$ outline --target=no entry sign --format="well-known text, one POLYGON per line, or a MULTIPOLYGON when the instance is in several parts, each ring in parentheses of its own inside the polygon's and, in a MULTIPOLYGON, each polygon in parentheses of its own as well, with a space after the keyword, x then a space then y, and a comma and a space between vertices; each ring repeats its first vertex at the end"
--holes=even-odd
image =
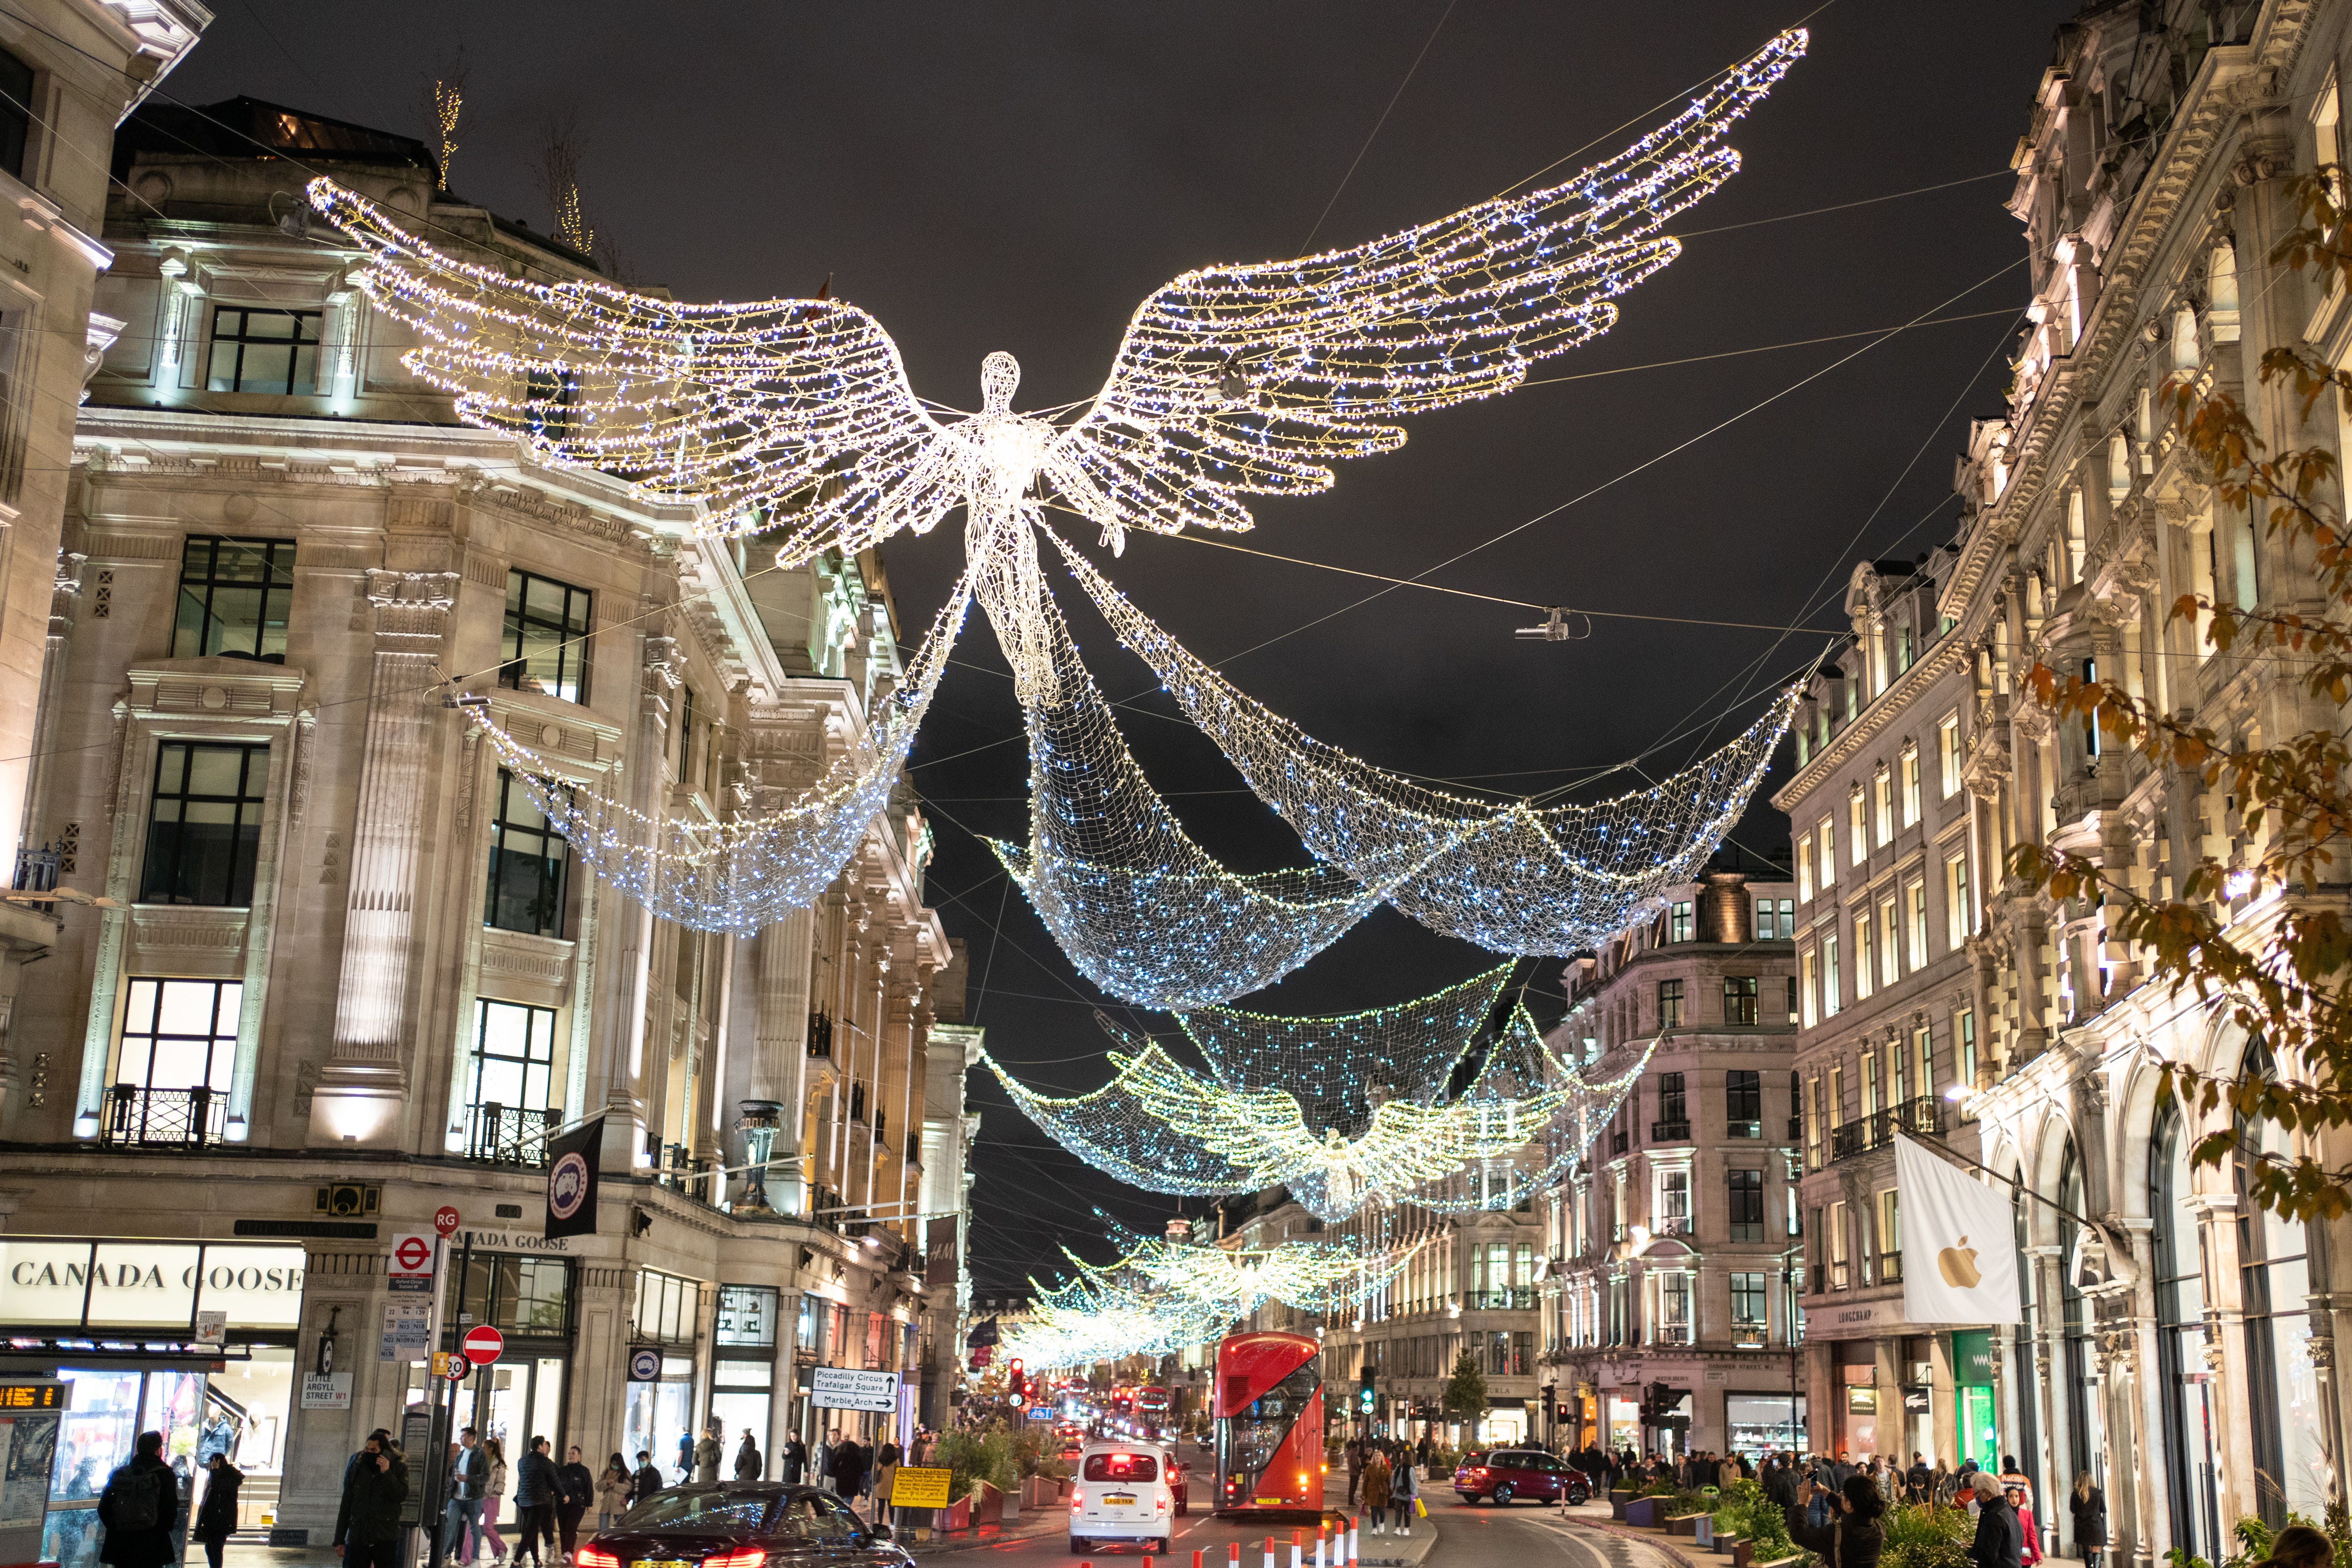
POLYGON ((466 1358, 476 1366, 490 1364, 499 1359, 503 1350, 503 1336, 498 1330, 488 1325, 478 1325, 467 1331, 461 1342, 466 1358))

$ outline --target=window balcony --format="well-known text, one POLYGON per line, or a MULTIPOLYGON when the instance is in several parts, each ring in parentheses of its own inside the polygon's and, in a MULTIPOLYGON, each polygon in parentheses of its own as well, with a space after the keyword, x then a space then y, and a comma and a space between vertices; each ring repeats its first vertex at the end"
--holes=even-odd
POLYGON ((1731 1333, 1732 1342, 1735 1348, 1747 1349, 1757 1349, 1765 1348, 1768 1342, 1766 1325, 1760 1324, 1734 1324, 1731 1333))
POLYGON ((60 853, 45 842, 40 849, 19 847, 12 887, 14 890, 47 893, 55 890, 61 859, 60 853))
POLYGON ((1669 1215, 1659 1219, 1655 1231, 1657 1236, 1687 1237, 1695 1234, 1695 1222, 1692 1216, 1685 1215, 1669 1215))
POLYGON ((1801 1141, 1803 1134, 1803 1121, 1801 1115, 1790 1117, 1788 1121, 1787 1139, 1792 1144, 1801 1141))
POLYGON ((1879 1279, 1881 1283, 1899 1283, 1903 1278, 1900 1250, 1880 1254, 1879 1259, 1879 1279))
POLYGON ((1817 1295, 1823 1293, 1826 1289, 1826 1265, 1816 1263, 1811 1266, 1811 1293, 1817 1295))
POLYGON ((471 1110, 466 1152, 467 1158, 489 1163, 543 1167, 548 1162, 548 1142, 562 1122, 562 1112, 556 1109, 532 1110, 485 1102, 471 1110))
POLYGON ((831 1060, 833 1053, 834 1022, 830 1016, 819 1011, 812 1011, 809 1016, 806 1036, 806 1054, 813 1058, 831 1060))
POLYGON ((1612 1128, 1611 1137, 1611 1147, 1612 1154, 1624 1154, 1628 1152, 1630 1141, 1627 1130, 1622 1124, 1612 1128))
POLYGON ((120 1082, 110 1089, 108 1112, 100 1138, 105 1146, 146 1149, 199 1149, 224 1142, 226 1095, 208 1087, 154 1089, 120 1082))
POLYGON ((1760 1120, 1745 1120, 1727 1122, 1726 1134, 1727 1138, 1746 1139, 1762 1139, 1762 1123, 1760 1120))
POLYGON ((1858 1156, 1891 1145, 1896 1133, 1936 1135, 1944 1131, 1944 1101, 1935 1097, 1923 1095, 1835 1128, 1832 1132, 1831 1156, 1832 1162, 1858 1156))
POLYGON ((1686 1120, 1654 1121, 1651 1125, 1651 1138, 1654 1142, 1687 1142, 1691 1137, 1690 1122, 1686 1120))

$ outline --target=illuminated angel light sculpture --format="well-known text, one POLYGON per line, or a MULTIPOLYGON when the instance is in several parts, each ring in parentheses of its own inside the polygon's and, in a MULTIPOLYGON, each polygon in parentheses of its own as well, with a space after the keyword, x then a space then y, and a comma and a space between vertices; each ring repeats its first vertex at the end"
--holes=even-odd
POLYGON ((1621 153, 1557 185, 1488 201, 1370 243, 1292 260, 1208 267, 1177 277, 1138 307, 1103 389, 1067 426, 1013 410, 1020 367, 1007 353, 986 356, 981 412, 943 424, 910 389, 896 343, 862 309, 828 299, 687 305, 582 279, 542 284, 455 258, 403 230, 363 197, 322 177, 308 187, 313 205, 370 254, 354 279, 377 307, 417 332, 407 363, 425 381, 455 395, 461 418, 520 436, 548 461, 625 474, 649 500, 701 504, 710 531, 783 531, 778 561, 794 564, 833 546, 853 553, 902 529, 924 534, 961 505, 975 588, 1003 641, 1025 700, 1050 692, 1054 670, 1024 611, 1039 584, 1033 529, 1045 491, 1096 522, 1115 552, 1129 530, 1249 529, 1245 494, 1313 494, 1335 482, 1329 462, 1395 449, 1405 438, 1393 417, 1510 390, 1536 361, 1592 340, 1615 322, 1613 298, 1672 261, 1681 248, 1662 226, 1727 179, 1739 160, 1720 140, 1804 52, 1807 35, 1795 28, 1727 72, 1680 113, 1621 153))
MULTIPOLYGON (((1185 1067, 1160 1043, 1139 1038, 1099 1013, 1097 1021, 1127 1049, 1108 1053, 1115 1076, 1098 1090, 1060 1098, 1032 1090, 984 1053, 982 1058, 1023 1112, 1064 1147, 1099 1170, 1148 1192, 1216 1196, 1284 1185, 1308 1212, 1328 1221, 1402 1201, 1444 1211, 1507 1207, 1560 1180, 1646 1067, 1650 1047, 1588 1067, 1553 1054, 1523 1006, 1505 1004, 1463 1037, 1444 1070, 1428 1070, 1438 1056, 1425 1052, 1421 1081, 1397 1084, 1363 1075, 1342 1086, 1307 1081, 1283 1088, 1268 1070, 1320 1035, 1340 1047, 1379 1012, 1321 1019, 1227 1014, 1258 1031, 1236 1028, 1223 1037, 1180 1019, 1211 1064, 1207 1074, 1185 1067)), ((1439 1016, 1465 989, 1458 987, 1403 1007, 1439 1016)))

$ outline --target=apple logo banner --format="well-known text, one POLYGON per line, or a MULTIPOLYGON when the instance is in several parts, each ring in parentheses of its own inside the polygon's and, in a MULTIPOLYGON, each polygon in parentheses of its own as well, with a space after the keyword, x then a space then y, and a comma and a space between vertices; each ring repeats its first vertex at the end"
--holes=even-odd
POLYGON ((2021 1317, 2010 1193, 1945 1160, 1910 1137, 1895 1139, 1903 1249, 1922 1262, 1932 1255, 1937 1267, 1906 1268, 1903 1279, 1905 1317, 1913 1324, 1946 1323, 1985 1326, 2018 1323, 2021 1317))

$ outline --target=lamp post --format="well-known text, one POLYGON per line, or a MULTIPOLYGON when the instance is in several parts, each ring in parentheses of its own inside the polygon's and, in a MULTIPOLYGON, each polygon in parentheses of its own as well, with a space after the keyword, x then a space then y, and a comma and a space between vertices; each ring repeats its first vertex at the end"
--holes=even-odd
POLYGON ((1557 1383, 1553 1381, 1546 1384, 1542 1390, 1545 1405, 1547 1448, 1557 1450, 1557 1406, 1556 1403, 1557 1383))
POLYGON ((1801 1456, 1802 1449, 1798 1434, 1799 1364, 1798 1310, 1798 1286, 1801 1265, 1801 1245, 1783 1253, 1784 1313, 1784 1332, 1788 1341, 1790 1356, 1790 1454, 1801 1456))

